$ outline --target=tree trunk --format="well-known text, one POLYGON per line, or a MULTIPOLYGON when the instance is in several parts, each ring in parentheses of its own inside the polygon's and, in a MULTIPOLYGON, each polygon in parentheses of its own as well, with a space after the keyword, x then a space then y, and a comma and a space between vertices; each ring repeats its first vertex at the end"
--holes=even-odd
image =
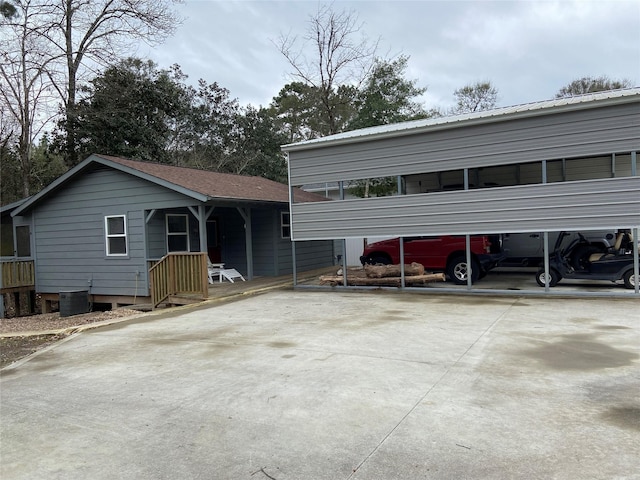
MULTIPOLYGON (((367 277, 371 278, 394 277, 401 277, 401 265, 365 265, 364 270, 367 277)), ((424 275, 425 271, 424 266, 418 263, 414 262, 412 264, 404 266, 406 276, 424 275)))
MULTIPOLYGON (((402 284, 402 279, 398 277, 373 278, 358 276, 351 276, 347 275, 347 284, 355 286, 391 286, 400 287, 402 284)), ((405 277, 405 285, 423 285, 430 282, 439 281, 445 281, 445 277, 444 273, 431 273, 433 274, 417 275, 405 277)), ((322 275, 320 278, 320 284, 344 285, 344 277, 341 275, 322 275)))

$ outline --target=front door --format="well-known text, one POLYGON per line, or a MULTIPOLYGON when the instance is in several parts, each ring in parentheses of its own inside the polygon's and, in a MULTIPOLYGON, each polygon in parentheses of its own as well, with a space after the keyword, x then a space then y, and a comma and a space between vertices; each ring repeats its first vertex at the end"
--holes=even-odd
POLYGON ((209 258, 212 263, 221 263, 221 253, 219 233, 219 223, 217 218, 212 218, 206 221, 207 237, 207 251, 209 258))

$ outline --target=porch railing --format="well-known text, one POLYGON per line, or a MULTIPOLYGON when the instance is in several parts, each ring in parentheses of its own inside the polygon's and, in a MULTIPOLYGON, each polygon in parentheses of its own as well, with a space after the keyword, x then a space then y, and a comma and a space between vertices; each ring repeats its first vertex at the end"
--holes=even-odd
POLYGON ((153 308, 164 302, 172 296, 186 294, 200 295, 203 299, 207 298, 208 292, 207 253, 201 252, 199 253, 171 253, 165 256, 149 269, 149 274, 151 298, 153 308))
POLYGON ((35 269, 33 260, 4 259, 0 259, 1 267, 1 281, 0 286, 2 290, 21 287, 35 286, 35 269))

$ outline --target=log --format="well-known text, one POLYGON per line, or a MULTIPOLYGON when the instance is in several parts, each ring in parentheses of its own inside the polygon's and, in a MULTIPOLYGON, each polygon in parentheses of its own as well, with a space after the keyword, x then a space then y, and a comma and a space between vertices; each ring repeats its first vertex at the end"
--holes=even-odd
MULTIPOLYGON (((401 277, 392 277, 374 278, 358 276, 351 276, 347 275, 347 284, 355 286, 393 286, 400 287, 402 284, 401 277)), ((405 285, 418 285, 436 281, 445 281, 445 277, 444 273, 431 273, 433 274, 417 275, 405 277, 405 285)), ((342 285, 344 280, 343 275, 322 275, 320 278, 320 284, 342 285)))
MULTIPOLYGON (((373 278, 394 277, 401 277, 401 265, 397 265, 365 265, 364 268, 367 277, 373 278)), ((409 276, 424 275, 425 272, 424 265, 414 262, 409 265, 406 263, 404 267, 405 271, 405 277, 409 276)))

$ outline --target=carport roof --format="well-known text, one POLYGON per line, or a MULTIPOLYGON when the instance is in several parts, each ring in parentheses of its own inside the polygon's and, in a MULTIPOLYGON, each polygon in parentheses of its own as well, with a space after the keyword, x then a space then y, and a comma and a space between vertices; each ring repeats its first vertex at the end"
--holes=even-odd
POLYGON ((286 152, 331 146, 413 134, 440 129, 457 127, 483 123, 490 123, 566 111, 585 109, 606 106, 611 104, 640 102, 640 87, 626 89, 614 90, 570 97, 537 102, 505 107, 484 111, 404 122, 361 129, 290 144, 282 146, 282 150, 286 152))

